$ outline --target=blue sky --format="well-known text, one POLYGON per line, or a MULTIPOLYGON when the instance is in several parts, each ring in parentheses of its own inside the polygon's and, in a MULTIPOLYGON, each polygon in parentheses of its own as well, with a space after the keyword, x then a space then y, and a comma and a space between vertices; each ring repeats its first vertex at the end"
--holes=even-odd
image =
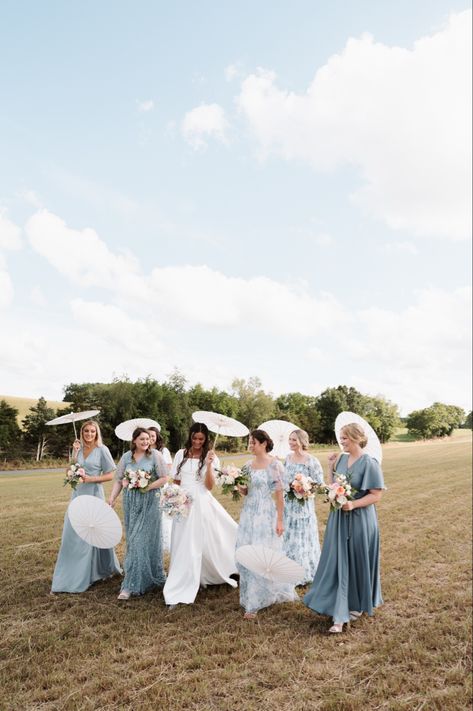
POLYGON ((469 317, 471 298, 471 11, 469 3, 434 0, 409 2, 108 2, 3 2, 0 11, 0 320, 4 337, 0 345, 0 393, 60 398, 67 382, 108 381, 115 376, 166 378, 176 366, 193 382, 229 389, 233 378, 259 376, 267 391, 316 393, 342 383, 398 402, 403 413, 439 400, 471 408, 469 317))

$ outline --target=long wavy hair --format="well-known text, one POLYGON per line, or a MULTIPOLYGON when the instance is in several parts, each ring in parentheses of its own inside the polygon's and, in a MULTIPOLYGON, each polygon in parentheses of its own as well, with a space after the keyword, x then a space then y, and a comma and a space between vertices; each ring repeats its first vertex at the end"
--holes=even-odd
POLYGON ((79 438, 81 443, 81 446, 84 447, 83 432, 84 428, 90 425, 96 428, 96 434, 94 442, 95 446, 102 446, 103 443, 102 438, 100 427, 97 421, 93 420, 86 420, 81 426, 79 438))
POLYGON ((192 434, 201 433, 205 435, 205 440, 203 444, 201 454, 199 458, 198 472, 202 468, 209 450, 210 449, 209 432, 208 428, 205 424, 196 422, 190 427, 187 440, 184 447, 184 455, 182 460, 178 466, 176 473, 176 479, 179 479, 179 473, 182 467, 189 457, 189 452, 192 447, 192 434))

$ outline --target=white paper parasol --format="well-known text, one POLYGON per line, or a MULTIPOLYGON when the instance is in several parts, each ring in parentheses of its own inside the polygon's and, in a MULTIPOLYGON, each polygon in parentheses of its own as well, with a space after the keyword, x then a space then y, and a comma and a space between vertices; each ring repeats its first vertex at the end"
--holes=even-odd
POLYGON ((215 437, 214 448, 219 435, 239 437, 245 436, 249 434, 249 429, 242 423, 235 419, 222 414, 209 411, 197 411, 192 414, 193 421, 205 424, 209 430, 217 434, 216 439, 215 437))
POLYGON ((88 495, 81 495, 74 498, 68 506, 68 517, 75 532, 85 541, 95 547, 106 549, 114 547, 120 542, 122 535, 122 526, 119 517, 111 507, 100 498, 88 495))
POLYGON ((284 582, 296 584, 300 580, 304 578, 305 573, 304 568, 281 552, 262 545, 244 545, 237 549, 235 555, 237 562, 247 568, 251 571, 274 582, 284 582))
POLYGON ((335 432, 338 444, 342 450, 340 442, 340 432, 343 427, 351 423, 357 423, 363 430, 368 440, 367 444, 363 451, 367 453, 381 464, 382 460, 382 446, 376 433, 368 422, 356 413, 345 411, 338 415, 335 421, 335 432))
POLYGON ((269 436, 273 440, 274 446, 271 454, 277 457, 284 458, 290 453, 289 440, 289 436, 294 430, 299 429, 297 425, 283 420, 271 420, 263 423, 257 428, 266 431, 269 436))
POLYGON ((124 441, 130 442, 134 431, 137 427, 148 428, 154 426, 160 431, 161 427, 157 421, 149 418, 136 418, 120 423, 115 429, 115 435, 120 439, 124 441))
POLYGON ((101 411, 97 410, 91 410, 89 411, 84 411, 76 413, 72 412, 55 418, 52 420, 45 423, 47 425, 57 425, 64 424, 72 422, 74 428, 74 432, 77 439, 77 433, 75 423, 77 421, 85 420, 90 419, 96 416, 101 411))

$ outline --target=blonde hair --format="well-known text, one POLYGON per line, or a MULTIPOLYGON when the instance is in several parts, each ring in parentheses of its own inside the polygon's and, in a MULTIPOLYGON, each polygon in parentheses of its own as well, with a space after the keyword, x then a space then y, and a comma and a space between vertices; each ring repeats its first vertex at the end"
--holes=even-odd
POLYGON ((352 441, 358 444, 363 449, 367 444, 368 440, 364 431, 360 425, 356 423, 349 423, 341 428, 341 431, 352 441))
POLYGON ((298 441, 301 446, 302 450, 306 451, 309 447, 309 437, 307 432, 301 429, 296 429, 290 434, 296 437, 298 441))
POLYGON ((82 425, 80 430, 80 434, 79 438, 82 446, 84 446, 83 431, 85 427, 91 425, 96 428, 96 434, 94 442, 96 446, 102 446, 103 442, 102 441, 102 437, 100 427, 98 423, 94 420, 86 420, 82 425))

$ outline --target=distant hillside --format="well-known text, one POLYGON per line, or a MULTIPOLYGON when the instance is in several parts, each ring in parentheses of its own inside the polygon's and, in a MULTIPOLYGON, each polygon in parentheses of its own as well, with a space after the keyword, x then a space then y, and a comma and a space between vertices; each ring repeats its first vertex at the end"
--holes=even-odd
MULTIPOLYGON (((0 395, 0 401, 4 400, 12 407, 16 408, 19 412, 17 420, 21 428, 22 421, 29 411, 31 407, 36 405, 38 398, 14 397, 15 396, 0 395)), ((67 408, 70 404, 70 403, 59 401, 47 400, 47 406, 55 410, 58 408, 67 408)))

